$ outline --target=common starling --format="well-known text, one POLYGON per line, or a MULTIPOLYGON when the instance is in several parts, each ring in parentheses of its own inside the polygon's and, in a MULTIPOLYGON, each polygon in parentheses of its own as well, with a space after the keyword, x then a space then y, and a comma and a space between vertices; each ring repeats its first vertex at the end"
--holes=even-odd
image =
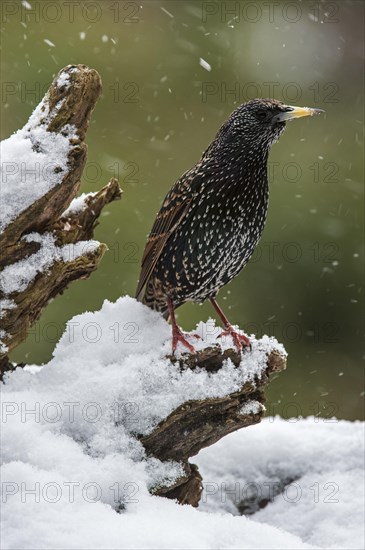
POLYGON ((272 99, 254 99, 238 107, 229 117, 195 166, 183 174, 168 193, 157 216, 148 239, 143 255, 141 272, 136 294, 137 299, 171 319, 173 336, 172 345, 174 352, 179 341, 191 351, 195 351, 176 323, 174 310, 189 300, 200 303, 209 299, 222 321, 224 328, 222 335, 230 335, 239 351, 250 343, 249 339, 235 331, 215 300, 218 291, 239 273, 251 257, 263 231, 267 215, 268 195, 267 161, 270 148, 281 136, 288 120, 320 113, 323 110, 289 106, 272 99))

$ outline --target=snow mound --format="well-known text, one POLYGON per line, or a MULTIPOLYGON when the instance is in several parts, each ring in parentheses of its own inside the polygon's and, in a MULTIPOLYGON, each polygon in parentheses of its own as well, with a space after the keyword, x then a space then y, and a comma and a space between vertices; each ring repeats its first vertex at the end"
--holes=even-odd
MULTIPOLYGON (((2 420, 3 450, 2 465, 3 549, 199 548, 288 549, 316 548, 321 545, 327 531, 333 543, 331 505, 322 510, 322 534, 317 530, 319 545, 314 534, 310 543, 306 529, 293 526, 292 511, 287 510, 288 523, 277 516, 265 517, 266 508, 249 517, 237 515, 237 509, 229 509, 210 498, 197 510, 150 494, 148 490, 159 484, 169 484, 182 474, 180 464, 173 462, 162 463, 146 456, 136 434, 147 434, 176 407, 186 400, 225 395, 234 391, 245 381, 259 377, 265 367, 266 354, 279 345, 272 338, 253 339, 252 352, 243 353, 241 365, 235 369, 229 360, 219 372, 208 374, 201 370, 181 371, 165 357, 171 350, 171 328, 160 316, 128 296, 113 303, 105 302, 100 311, 76 316, 70 322, 55 351, 53 358, 45 367, 20 369, 8 374, 3 387, 2 420)), ((323 454, 344 459, 337 445, 346 431, 352 434, 355 424, 315 425, 303 432, 313 453, 307 451, 297 469, 290 462, 296 459, 296 448, 291 443, 293 425, 276 420, 272 424, 265 422, 267 433, 255 437, 257 426, 240 432, 241 444, 228 438, 208 450, 220 463, 220 468, 202 452, 197 459, 208 482, 220 483, 227 472, 241 480, 247 463, 253 475, 259 472, 275 480, 278 468, 265 467, 266 459, 277 454, 279 462, 286 448, 286 462, 282 461, 283 473, 288 466, 288 476, 302 472, 302 479, 312 471, 312 462, 323 454), (270 455, 263 452, 262 445, 271 439, 270 455), (323 438, 330 428, 333 437, 323 438), (237 457, 234 467, 230 455, 237 457), (228 452, 223 452, 227 440, 228 452)), ((354 456, 341 473, 323 461, 322 476, 329 476, 328 481, 337 481, 336 475, 348 476, 353 491, 357 461, 354 456)), ((199 324, 197 329, 205 338, 204 342, 193 339, 199 348, 217 342, 214 321, 199 324)), ((308 513, 313 519, 317 507, 308 503, 308 513)), ((228 337, 222 346, 228 347, 233 344, 228 337)), ((349 507, 343 506, 346 522, 349 507)), ((342 537, 337 547, 342 548, 342 537)), ((253 401, 249 407, 258 407, 253 401)))
MULTIPOLYGON (((113 303, 106 300, 99 311, 76 316, 68 322, 65 332, 56 347, 53 358, 36 377, 20 368, 7 380, 6 389, 27 387, 36 393, 37 403, 47 403, 51 396, 58 404, 62 401, 81 402, 71 423, 68 419, 67 406, 62 406, 62 418, 56 423, 62 431, 73 438, 81 436, 87 439, 88 445, 95 445, 91 441, 94 436, 100 436, 100 426, 103 422, 110 430, 116 417, 132 433, 147 434, 176 408, 187 400, 220 397, 239 390, 244 383, 262 375, 266 368, 267 355, 274 348, 284 350, 274 338, 265 337, 259 340, 252 339, 252 351, 243 353, 241 366, 237 369, 229 359, 217 373, 207 373, 204 369, 182 370, 166 357, 171 353, 171 327, 161 316, 130 297, 124 297, 113 303), (103 413, 100 422, 85 424, 81 411, 83 404, 96 403, 95 408, 103 413)), ((206 323, 200 323, 194 332, 203 336, 200 341, 191 336, 191 340, 198 350, 219 342, 225 349, 233 346, 231 338, 216 339, 222 330, 216 328, 213 319, 206 323)))
POLYGON ((323 548, 364 548, 364 532, 363 528, 364 508, 364 423, 312 417, 286 421, 278 417, 269 417, 252 429, 237 432, 228 436, 212 447, 202 450, 194 460, 198 465, 204 481, 204 489, 200 509, 205 511, 238 515, 242 513, 248 514, 256 521, 274 526, 298 536, 305 542, 323 548))

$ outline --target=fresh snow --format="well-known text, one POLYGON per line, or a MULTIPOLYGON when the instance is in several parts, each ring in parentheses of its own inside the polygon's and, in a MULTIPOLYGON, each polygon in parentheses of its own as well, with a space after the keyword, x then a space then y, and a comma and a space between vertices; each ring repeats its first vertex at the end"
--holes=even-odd
POLYGON ((264 405, 258 401, 256 400, 250 400, 241 407, 240 413, 244 415, 253 414, 257 414, 261 411, 265 411, 266 410, 264 405))
MULTIPOLYGON (((235 369, 229 360, 219 372, 209 374, 199 369, 182 371, 165 357, 171 350, 171 328, 159 315, 128 296, 113 303, 106 301, 100 311, 84 313, 72 319, 55 350, 53 359, 42 368, 17 369, 7 375, 3 386, 2 421, 3 464, 2 469, 3 549, 91 549, 150 548, 253 549, 360 548, 361 534, 357 521, 361 506, 360 496, 361 424, 345 422, 325 423, 314 418, 291 423, 275 418, 227 437, 196 457, 206 483, 202 506, 197 510, 151 494, 148 489, 171 482, 182 474, 180 465, 173 462, 164 463, 146 456, 135 434, 147 434, 176 407, 187 400, 226 395, 264 372, 266 354, 279 345, 271 337, 252 341, 252 352, 243 352, 241 365, 235 369), (279 494, 268 505, 249 516, 239 516, 235 501, 217 496, 223 483, 288 482, 288 478, 300 484, 304 495, 295 503, 282 502, 279 494), (330 492, 323 483, 337 483, 337 503, 322 501, 330 492), (310 485, 319 482, 319 503, 310 500, 310 485)), ((196 330, 205 340, 190 339, 198 347, 220 342, 214 321, 199 324, 196 330)), ((246 405, 254 412, 258 404, 253 400, 246 405)), ((223 347, 232 346, 231 340, 227 337, 222 343, 223 347)))
POLYGON ((48 39, 44 39, 43 41, 48 45, 52 47, 55 47, 55 44, 51 41, 48 39))
POLYGON ((90 197, 90 198, 96 195, 98 193, 94 192, 91 192, 87 193, 83 193, 77 197, 73 199, 68 208, 63 212, 62 217, 69 216, 69 215, 78 213, 84 210, 87 206, 86 199, 90 197))
POLYGON ((200 66, 209 72, 211 71, 211 66, 207 61, 202 58, 200 58, 199 61, 200 66))
POLYGON ((299 537, 303 542, 326 549, 339 548, 364 548, 364 423, 340 421, 335 418, 329 419, 310 418, 284 420, 278 417, 269 417, 257 426, 231 434, 212 447, 203 450, 192 461, 197 463, 204 480, 204 489, 200 509, 215 514, 223 513, 237 515, 244 509, 255 521, 277 527, 299 537), (265 507, 260 507, 274 497, 265 507))
POLYGON ((70 82, 70 78, 68 73, 64 72, 62 72, 58 78, 57 81, 57 86, 60 88, 64 86, 68 89, 70 82))
POLYGON ((4 299, 0 299, 0 316, 1 318, 1 313, 8 310, 13 309, 16 307, 16 303, 12 300, 5 298, 4 299))
POLYGON ((7 335, 6 331, 5 331, 2 329, 0 329, 0 352, 3 353, 7 353, 8 349, 8 347, 5 343, 4 340, 6 339, 7 335))
MULTIPOLYGON (((25 126, 0 144, 1 166, 0 204, 2 209, 0 224, 0 231, 2 231, 26 209, 34 202, 43 196, 54 187, 62 182, 68 169, 68 158, 72 146, 70 139, 76 138, 76 128, 71 125, 65 125, 62 134, 47 131, 47 126, 61 106, 62 102, 57 105, 51 114, 46 96, 33 112, 25 126)), ((59 85, 65 85, 68 81, 68 73, 61 73, 57 81, 59 85)))

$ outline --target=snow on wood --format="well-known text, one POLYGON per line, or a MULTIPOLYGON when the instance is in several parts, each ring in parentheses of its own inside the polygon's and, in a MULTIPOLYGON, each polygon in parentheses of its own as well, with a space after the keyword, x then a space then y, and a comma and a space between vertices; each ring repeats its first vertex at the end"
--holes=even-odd
POLYGON ((66 217, 72 214, 77 214, 87 208, 88 204, 88 199, 95 197, 96 193, 92 192, 88 192, 90 193, 83 193, 74 199, 72 201, 68 208, 66 210, 61 216, 66 217))
POLYGON ((71 125, 66 129, 63 135, 48 131, 47 126, 51 119, 56 115, 56 111, 49 115, 48 105, 44 100, 36 109, 24 128, 20 130, 7 139, 1 142, 0 150, 1 158, 1 176, 0 199, 2 206, 2 214, 0 222, 0 228, 1 232, 22 212, 54 187, 62 182, 68 168, 68 158, 72 147, 70 140, 76 137, 75 128, 71 125))
POLYGON ((84 141, 92 110, 101 92, 101 81, 97 72, 83 65, 71 65, 59 72, 41 103, 36 108, 24 127, 1 144, 1 196, 2 215, 0 229, 0 244, 1 250, 0 269, 1 333, 0 368, 2 372, 11 367, 6 355, 26 337, 28 329, 39 316, 49 300, 64 290, 72 280, 87 277, 98 265, 106 249, 105 245, 91 239, 97 218, 105 204, 120 197, 121 193, 117 180, 113 180, 99 192, 86 194, 74 200, 86 160, 87 147, 84 141))
POLYGON ((28 242, 36 242, 41 245, 38 251, 27 258, 5 267, 0 274, 0 291, 5 296, 15 293, 23 292, 38 274, 46 273, 55 262, 61 262, 65 263, 73 261, 87 252, 95 252, 98 248, 100 243, 96 241, 80 241, 74 244, 68 244, 60 247, 55 244, 56 238, 50 233, 46 233, 41 235, 37 233, 32 233, 25 236, 24 240, 28 242))
MULTIPOLYGON (((123 297, 114 304, 106 301, 100 311, 76 316, 68 323, 65 333, 57 345, 49 374, 57 373, 56 364, 66 378, 73 368, 71 379, 81 386, 86 382, 91 389, 90 400, 100 404, 104 393, 107 399, 103 405, 116 411, 116 428, 126 431, 133 440, 132 448, 138 443, 150 459, 163 461, 164 465, 179 463, 179 475, 173 479, 161 477, 149 489, 154 493, 197 505, 201 494, 200 478, 196 468, 187 461, 202 448, 210 445, 234 430, 260 422, 265 407, 252 405, 253 401, 264 403, 264 391, 270 372, 277 372, 285 368, 286 352, 273 338, 252 339, 252 350, 246 350, 242 355, 234 350, 231 338, 219 338, 221 330, 212 320, 199 324, 195 332, 201 335, 201 340, 197 341, 198 352, 195 356, 179 352, 177 356, 171 356, 171 328, 161 316, 129 297, 123 297)), ((75 419, 68 429, 81 430, 75 419)), ((66 393, 72 401, 73 394, 71 389, 66 393)), ((45 376, 47 370, 43 369, 41 376, 45 376)))
POLYGON ((45 97, 33 113, 24 128, 3 142, 2 169, 2 204, 5 214, 0 237, 0 245, 8 246, 28 230, 41 230, 65 210, 77 193, 80 183, 80 178, 85 164, 87 148, 84 140, 91 112, 101 92, 101 81, 98 73, 82 65, 65 67, 56 77, 45 97))

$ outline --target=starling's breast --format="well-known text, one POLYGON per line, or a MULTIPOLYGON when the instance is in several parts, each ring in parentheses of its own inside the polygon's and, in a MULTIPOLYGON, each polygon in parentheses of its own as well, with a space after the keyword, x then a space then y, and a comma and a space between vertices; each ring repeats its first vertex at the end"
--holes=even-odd
POLYGON ((169 289, 173 289, 173 299, 178 302, 188 300, 202 301, 215 295, 217 291, 239 273, 251 256, 263 231, 266 218, 268 202, 268 191, 266 174, 261 174, 261 182, 248 182, 244 185, 222 186, 214 191, 210 188, 208 192, 201 194, 191 207, 185 218, 168 241, 155 269, 155 274, 169 289))

